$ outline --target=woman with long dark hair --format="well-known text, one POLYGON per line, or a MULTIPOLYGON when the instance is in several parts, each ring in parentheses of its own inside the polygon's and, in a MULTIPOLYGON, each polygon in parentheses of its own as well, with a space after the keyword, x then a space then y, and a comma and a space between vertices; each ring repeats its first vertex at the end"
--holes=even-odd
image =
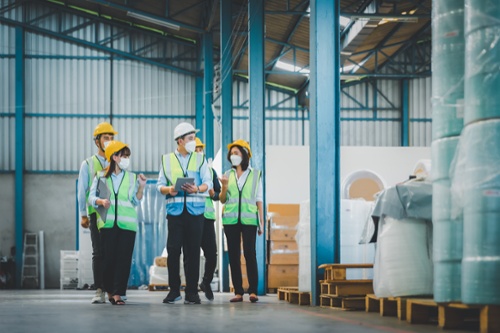
POLYGON ((242 277, 240 255, 241 255, 240 244, 243 239, 243 248, 247 269, 249 286, 248 290, 249 300, 253 303, 258 301, 257 293, 258 279, 258 272, 256 254, 256 235, 262 235, 263 229, 263 195, 261 171, 252 168, 249 164, 252 154, 248 142, 240 139, 228 145, 228 152, 227 159, 233 166, 220 179, 222 187, 219 197, 220 201, 225 204, 222 216, 222 221, 227 241, 230 267, 235 296, 229 302, 242 302, 244 291, 242 284, 242 277))
POLYGON ((137 216, 136 207, 142 198, 146 179, 143 174, 137 175, 126 170, 129 166, 131 152, 127 144, 117 141, 111 141, 105 149, 106 158, 109 162, 109 166, 94 178, 89 197, 89 203, 96 208, 98 215, 98 226, 101 238, 103 261, 103 282, 105 290, 108 294, 108 299, 112 305, 125 305, 124 301, 120 295, 125 295, 130 272, 132 258, 137 228, 137 216))

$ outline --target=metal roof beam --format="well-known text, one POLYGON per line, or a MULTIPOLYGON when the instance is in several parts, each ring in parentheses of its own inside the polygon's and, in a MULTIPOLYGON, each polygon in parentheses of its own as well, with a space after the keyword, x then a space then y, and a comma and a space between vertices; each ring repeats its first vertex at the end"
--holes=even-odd
POLYGON ((176 12, 171 14, 170 17, 175 17, 185 12, 197 7, 206 3, 206 1, 204 0, 197 3, 195 3, 180 10, 176 12))
POLYGON ((129 12, 141 15, 152 19, 179 26, 181 28, 195 32, 199 33, 203 33, 204 31, 202 28, 194 26, 178 21, 155 15, 145 12, 141 11, 109 1, 103 0, 86 0, 106 7, 118 10, 121 10, 127 13, 129 12))

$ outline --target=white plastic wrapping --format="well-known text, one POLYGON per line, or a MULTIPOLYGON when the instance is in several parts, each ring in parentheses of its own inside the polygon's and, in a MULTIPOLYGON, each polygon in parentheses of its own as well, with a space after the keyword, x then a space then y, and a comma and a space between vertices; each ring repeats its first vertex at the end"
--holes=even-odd
MULTIPOLYGON (((374 203, 369 201, 361 200, 341 200, 341 234, 340 238, 341 244, 341 250, 340 263, 345 264, 373 263, 375 255, 375 247, 373 243, 364 244, 359 242, 362 235, 363 229, 368 219, 371 219, 371 213, 373 209, 374 203)), ((347 279, 371 279, 373 276, 373 271, 370 269, 349 269, 347 272, 347 279)))
POLYGON ((300 215, 299 222, 297 225, 297 232, 295 237, 299 250, 299 291, 304 292, 311 292, 311 246, 310 223, 310 200, 301 202, 300 207, 300 215))
POLYGON ((373 286, 376 297, 387 297, 429 295, 433 294, 432 236, 431 222, 425 220, 409 218, 399 220, 385 216, 380 218, 378 232, 378 237, 375 260, 373 286))

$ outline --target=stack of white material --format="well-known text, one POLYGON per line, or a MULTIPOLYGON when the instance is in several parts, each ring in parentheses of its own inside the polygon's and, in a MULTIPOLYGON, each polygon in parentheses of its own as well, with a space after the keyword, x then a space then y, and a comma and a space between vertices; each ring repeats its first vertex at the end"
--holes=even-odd
POLYGON ((385 216, 380 218, 378 231, 376 255, 374 269, 374 279, 373 283, 375 295, 379 297, 390 297, 420 295, 433 295, 432 237, 432 230, 430 222, 422 219, 407 218, 399 220, 385 216))
MULTIPOLYGON (((341 250, 340 263, 347 264, 374 263, 375 247, 373 243, 364 244, 360 244, 360 239, 365 225, 368 219, 371 219, 371 213, 373 210, 374 203, 370 201, 359 200, 341 199, 341 230, 340 235, 341 250)), ((348 269, 346 279, 373 279, 373 271, 370 269, 348 269)))
POLYGON ((298 279, 299 283, 299 291, 304 292, 311 292, 311 259, 310 214, 310 201, 308 200, 300 203, 300 209, 299 222, 297 226, 296 240, 299 250, 299 275, 298 279))

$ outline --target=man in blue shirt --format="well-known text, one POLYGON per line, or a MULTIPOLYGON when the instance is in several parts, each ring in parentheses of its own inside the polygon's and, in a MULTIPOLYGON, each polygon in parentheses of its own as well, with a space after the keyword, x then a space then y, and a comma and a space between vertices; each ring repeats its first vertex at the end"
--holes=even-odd
POLYGON ((186 277, 185 298, 185 304, 201 304, 198 291, 200 251, 204 222, 205 199, 208 195, 208 191, 212 188, 212 175, 203 154, 196 152, 195 136, 198 131, 190 123, 180 123, 174 130, 174 139, 177 143, 176 151, 162 156, 157 186, 158 191, 166 196, 166 209, 168 225, 168 236, 167 241, 169 286, 170 291, 163 303, 173 303, 181 299, 180 290, 180 259, 181 247, 185 258, 186 265, 185 270, 186 277), (180 191, 176 191, 175 186, 178 178, 193 178, 195 182, 183 184, 180 191))

